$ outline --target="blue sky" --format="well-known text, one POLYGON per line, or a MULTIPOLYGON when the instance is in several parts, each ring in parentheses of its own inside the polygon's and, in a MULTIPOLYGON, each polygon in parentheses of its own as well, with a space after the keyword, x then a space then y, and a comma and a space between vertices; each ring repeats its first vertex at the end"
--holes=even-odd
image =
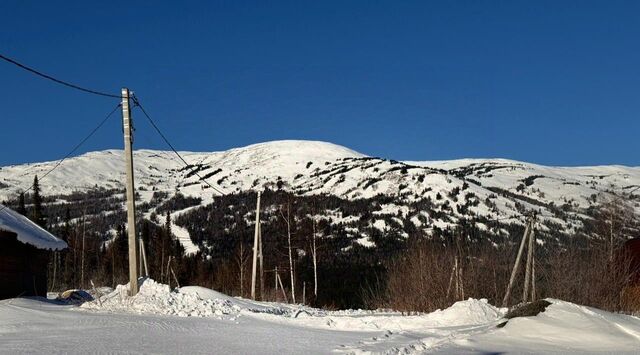
MULTIPOLYGON (((429 160, 471 157, 501 157, 553 165, 640 164, 638 132, 640 107, 640 1, 285 1, 127 2, 111 1, 100 4, 84 1, 45 2, 8 0, 0 2, 0 52, 47 73, 84 86, 115 93, 124 85, 133 89, 179 150, 214 151, 276 139, 306 139, 330 141, 370 155, 403 160, 429 160)), ((116 105, 116 101, 69 90, 31 75, 5 63, 0 63, 0 104, 2 108, 0 134, 0 165, 61 158, 116 105)), ((122 147, 120 120, 116 115, 81 151, 122 147)), ((137 112, 135 148, 166 148, 137 112)))

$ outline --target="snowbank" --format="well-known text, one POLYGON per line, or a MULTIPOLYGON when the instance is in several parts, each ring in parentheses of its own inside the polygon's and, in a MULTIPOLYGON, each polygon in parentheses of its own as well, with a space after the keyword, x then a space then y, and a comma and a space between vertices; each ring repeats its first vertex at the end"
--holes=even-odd
POLYGON ((133 297, 128 297, 129 285, 118 285, 114 291, 93 301, 81 305, 85 309, 109 312, 168 315, 187 317, 207 317, 238 316, 241 312, 266 313, 276 315, 290 315, 294 313, 289 307, 280 307, 276 304, 263 303, 232 297, 216 291, 202 287, 194 286, 183 287, 172 291, 167 285, 158 283, 151 279, 147 279, 143 282, 137 295, 133 297))
POLYGON ((212 349, 225 353, 416 353, 423 352, 453 354, 466 353, 622 353, 637 354, 640 347, 640 318, 617 314, 558 300, 547 300, 553 304, 537 316, 513 318, 502 328, 497 327, 504 319, 505 309, 496 308, 484 300, 470 299, 458 302, 448 308, 427 314, 407 316, 397 312, 352 310, 326 311, 295 305, 261 302, 235 298, 201 287, 186 287, 171 291, 168 286, 146 279, 136 297, 127 297, 128 287, 121 286, 100 300, 84 304, 81 309, 102 311, 101 316, 74 311, 78 308, 50 303, 39 304, 36 299, 19 299, 0 301, 0 333, 11 347, 0 348, 0 352, 16 353, 15 349, 54 352, 85 353, 100 349, 104 352, 137 352, 172 353, 211 353, 212 349), (47 337, 38 336, 31 326, 40 326, 47 337), (303 312, 304 317, 295 317, 296 312, 303 312), (113 342, 114 338, 127 340, 113 342))
POLYGON ((552 304, 536 316, 512 318, 503 328, 496 328, 493 324, 479 323, 474 327, 458 330, 446 338, 427 337, 418 342, 396 349, 399 352, 431 351, 437 353, 553 353, 575 354, 596 353, 622 353, 637 354, 640 350, 640 318, 618 314, 554 299, 546 299, 552 304))
POLYGON ((509 344, 508 349, 528 349, 531 343, 535 343, 540 352, 558 351, 589 352, 611 352, 614 348, 616 353, 625 352, 640 353, 640 318, 636 317, 613 313, 564 301, 549 299, 552 304, 543 312, 534 317, 515 318, 510 320, 505 327, 497 331, 478 337, 477 342, 482 343, 487 343, 486 348, 492 348, 487 344, 503 342, 509 344))
POLYGON ((20 242, 31 245, 39 249, 61 250, 67 248, 67 244, 34 223, 27 218, 10 209, 0 204, 0 230, 16 233, 17 234, 17 238, 20 242))
POLYGON ((149 314, 164 315, 172 315, 184 317, 218 317, 239 315, 241 308, 227 299, 215 298, 202 299, 197 293, 189 292, 185 293, 179 292, 172 292, 169 286, 147 279, 142 284, 137 295, 133 297, 128 297, 129 285, 118 285, 113 292, 94 301, 83 304, 82 308, 87 309, 110 312, 149 314))
POLYGON ((291 313, 291 310, 281 306, 280 304, 274 303, 259 302, 240 298, 232 297, 211 289, 197 286, 189 286, 178 289, 181 294, 194 295, 203 300, 223 300, 227 301, 243 310, 259 313, 266 313, 282 315, 291 313))
POLYGON ((487 299, 481 299, 479 300, 470 298, 467 300, 457 302, 445 310, 438 310, 428 314, 425 317, 432 321, 434 325, 451 326, 457 326, 488 323, 495 321, 503 317, 504 312, 488 303, 487 299))
POLYGON ((384 329, 395 331, 406 329, 423 329, 428 327, 461 326, 496 322, 504 315, 501 310, 491 305, 485 300, 471 299, 459 302, 444 310, 439 310, 428 314, 413 316, 404 316, 399 312, 357 310, 327 311, 299 305, 285 304, 270 302, 262 302, 232 297, 207 288, 195 286, 183 287, 172 291, 168 286, 148 279, 143 282, 137 295, 133 297, 128 297, 129 285, 120 285, 112 292, 94 301, 83 304, 81 308, 107 312, 173 315, 187 317, 213 317, 228 316, 237 317, 242 313, 267 320, 287 323, 295 319, 296 324, 307 327, 318 327, 339 330, 366 331, 384 329))
POLYGON ((307 326, 328 328, 337 330, 354 331, 369 331, 383 329, 394 332, 403 331, 419 331, 432 328, 474 327, 480 324, 488 325, 498 324, 504 314, 504 310, 499 309, 489 304, 486 299, 479 300, 471 299, 457 302, 449 308, 426 314, 406 316, 398 312, 353 310, 343 311, 324 311, 311 309, 310 317, 306 317, 299 323, 307 326))
POLYGON ((424 351, 450 353, 502 352, 529 353, 562 352, 567 353, 601 352, 634 353, 640 349, 640 318, 612 313, 557 300, 547 300, 553 304, 537 316, 513 318, 502 328, 497 327, 504 319, 505 309, 494 307, 485 300, 470 299, 458 302, 445 309, 422 315, 404 316, 398 312, 349 310, 345 311, 327 311, 296 305, 252 301, 228 296, 202 287, 185 287, 175 290, 151 280, 145 280, 137 296, 127 297, 128 286, 119 286, 111 293, 95 301, 83 304, 81 309, 128 314, 171 315, 185 317, 200 317, 251 324, 265 322, 275 329, 294 329, 311 333, 332 332, 337 336, 360 338, 360 342, 347 342, 340 350, 346 352, 362 352, 407 353, 424 351))

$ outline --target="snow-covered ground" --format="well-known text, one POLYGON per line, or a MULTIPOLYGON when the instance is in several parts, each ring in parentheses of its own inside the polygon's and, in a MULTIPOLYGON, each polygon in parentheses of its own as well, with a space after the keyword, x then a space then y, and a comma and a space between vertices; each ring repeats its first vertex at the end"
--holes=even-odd
POLYGON ((164 285, 147 280, 135 298, 126 297, 126 287, 122 286, 99 300, 79 306, 70 306, 43 299, 15 299, 0 301, 0 353, 156 353, 167 354, 190 353, 202 354, 223 353, 243 354, 358 353, 572 353, 637 353, 640 349, 640 318, 615 314, 556 300, 539 316, 511 319, 503 329, 496 326, 503 322, 504 309, 499 309, 481 300, 470 299, 455 304, 450 308, 423 315, 405 316, 397 312, 381 311, 326 311, 302 306, 260 302, 230 297, 201 287, 185 287, 174 292, 164 285))

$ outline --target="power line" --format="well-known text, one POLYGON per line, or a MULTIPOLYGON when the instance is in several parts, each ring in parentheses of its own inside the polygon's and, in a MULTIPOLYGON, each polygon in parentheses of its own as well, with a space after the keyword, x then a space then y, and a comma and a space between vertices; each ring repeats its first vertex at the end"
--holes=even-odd
MULTIPOLYGON (((169 141, 146 111, 135 94, 131 96, 136 106, 139 107, 142 112, 156 131, 170 148, 182 162, 186 167, 191 166, 186 161, 174 147, 169 141)), ((215 191, 224 196, 226 194, 211 184, 205 179, 197 172, 193 172, 197 177, 215 191)))
MULTIPOLYGON (((88 140, 101 128, 116 111, 120 108, 121 104, 119 102, 114 109, 91 131, 77 144, 60 160, 51 168, 47 171, 40 177, 39 181, 41 181, 54 171, 56 169, 68 158, 73 154, 88 140)), ((29 188, 22 190, 20 194, 23 194, 33 189, 34 185, 32 184, 29 188)), ((3 206, 0 210, 1 213, 7 206, 3 206)))
POLYGON ((36 75, 55 82, 62 85, 81 91, 92 94, 100 96, 115 98, 121 98, 121 95, 115 95, 90 89, 85 88, 68 82, 64 81, 43 73, 35 69, 31 68, 12 59, 0 54, 0 59, 15 65, 23 69, 36 75))

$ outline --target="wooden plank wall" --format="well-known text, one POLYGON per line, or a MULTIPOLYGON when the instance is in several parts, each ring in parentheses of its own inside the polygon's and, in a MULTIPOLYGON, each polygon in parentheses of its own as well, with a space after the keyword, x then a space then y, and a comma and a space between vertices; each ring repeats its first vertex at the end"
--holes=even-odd
POLYGON ((12 298, 22 296, 41 296, 46 297, 47 285, 47 264, 50 251, 40 250, 32 246, 27 245, 18 241, 15 233, 0 231, 0 299, 12 298))

